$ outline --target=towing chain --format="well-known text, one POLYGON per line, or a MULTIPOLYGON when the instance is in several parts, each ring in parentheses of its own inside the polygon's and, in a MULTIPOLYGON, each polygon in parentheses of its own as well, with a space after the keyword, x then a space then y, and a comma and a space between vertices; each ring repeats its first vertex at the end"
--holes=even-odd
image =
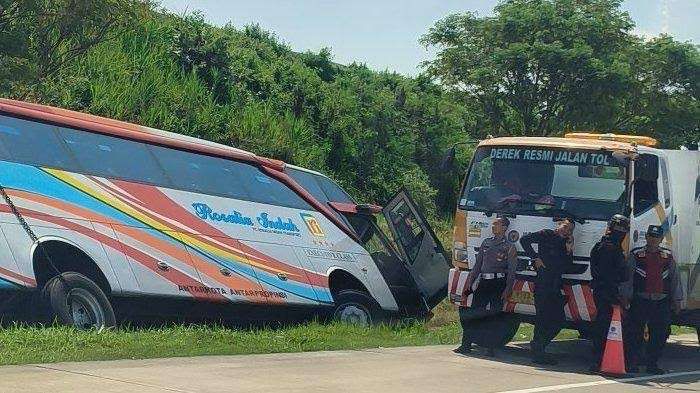
POLYGON ((43 255, 47 260, 49 265, 56 273, 60 277, 62 272, 57 268, 48 252, 46 250, 42 245, 35 233, 31 228, 14 203, 6 191, 6 190, 2 184, 0 184, 0 193, 5 201, 8 205, 11 211, 15 216, 20 224, 31 240, 33 244, 36 244, 37 249, 40 249, 43 255))
POLYGON ((19 211, 7 193, 4 187, 0 183, 0 193, 8 205, 11 211, 15 216, 22 227, 34 244, 38 241, 38 238, 19 211))

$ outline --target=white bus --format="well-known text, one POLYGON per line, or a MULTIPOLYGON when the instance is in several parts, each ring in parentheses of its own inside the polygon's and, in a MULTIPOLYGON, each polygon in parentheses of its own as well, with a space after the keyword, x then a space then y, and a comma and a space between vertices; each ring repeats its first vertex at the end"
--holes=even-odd
MULTIPOLYGON (((338 185, 324 175, 220 144, 81 113, 0 98, 0 309, 1 313, 12 299, 36 298, 59 322, 82 328, 112 326, 123 316, 207 316, 235 320, 278 320, 311 313, 330 314, 343 321, 367 324, 388 317, 426 317, 446 293, 445 280, 449 267, 440 244, 406 193, 399 193, 384 210, 394 236, 390 238, 378 228, 375 215, 383 210, 378 206, 356 204, 338 185)), ((40 310, 24 301, 20 306, 32 313, 40 310)))

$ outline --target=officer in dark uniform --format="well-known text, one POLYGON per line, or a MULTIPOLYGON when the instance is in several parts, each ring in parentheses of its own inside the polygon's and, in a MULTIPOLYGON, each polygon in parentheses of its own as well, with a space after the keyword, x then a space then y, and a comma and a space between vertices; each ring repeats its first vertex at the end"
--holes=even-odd
MULTIPOLYGON (((492 222, 492 230, 493 236, 486 239, 481 244, 475 265, 468 277, 464 288, 471 288, 475 280, 479 280, 470 309, 484 309, 490 304, 492 309, 501 307, 502 301, 509 297, 515 277, 515 273, 517 265, 517 252, 515 246, 507 240, 505 234, 510 223, 506 217, 500 217, 492 222)), ((472 328, 475 322, 466 315, 467 310, 460 307, 460 319, 463 330, 462 344, 453 352, 464 354, 470 352, 475 333, 472 328)), ((494 356, 494 349, 491 345, 488 349, 489 356, 494 356)))
POLYGON ((622 303, 620 292, 620 286, 628 280, 628 269, 622 247, 622 242, 629 230, 629 219, 622 215, 616 214, 609 220, 606 232, 600 241, 595 244, 591 252, 591 261, 592 287, 597 313, 592 332, 593 350, 594 361, 590 368, 591 372, 599 372, 602 359, 603 350, 612 316, 613 305, 622 303))
POLYGON ((520 242, 525 252, 534 262, 537 273, 535 280, 534 299, 536 311, 534 335, 531 345, 533 362, 537 364, 557 364, 557 360, 545 353, 545 348, 556 336, 563 326, 565 319, 564 310, 565 298, 562 293, 562 275, 573 263, 573 230, 575 225, 573 220, 567 218, 559 221, 555 230, 546 229, 525 235, 521 238, 520 242), (532 244, 538 244, 538 252, 534 251, 532 244))
POLYGON ((629 264, 629 273, 631 278, 623 287, 623 294, 626 299, 630 299, 630 308, 627 326, 629 326, 627 335, 623 334, 627 347, 632 349, 630 363, 632 368, 636 368, 639 361, 639 349, 643 346, 644 326, 648 326, 649 336, 649 341, 647 346, 645 363, 647 373, 656 374, 662 374, 666 372, 658 367, 658 362, 669 334, 671 321, 671 311, 679 312, 683 297, 683 293, 678 274, 677 266, 670 250, 659 247, 664 235, 663 227, 650 225, 645 236, 646 246, 631 253, 629 264))

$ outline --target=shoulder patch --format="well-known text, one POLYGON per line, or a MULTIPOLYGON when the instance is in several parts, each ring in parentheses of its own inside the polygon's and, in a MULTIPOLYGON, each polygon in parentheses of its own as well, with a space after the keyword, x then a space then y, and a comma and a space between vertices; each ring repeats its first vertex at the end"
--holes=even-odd
POLYGON ((637 257, 643 258, 646 257, 646 253, 645 250, 641 249, 639 250, 633 251, 634 255, 637 257))
POLYGON ((661 250, 660 253, 661 258, 667 259, 672 258, 672 253, 671 255, 670 251, 665 250, 661 250))

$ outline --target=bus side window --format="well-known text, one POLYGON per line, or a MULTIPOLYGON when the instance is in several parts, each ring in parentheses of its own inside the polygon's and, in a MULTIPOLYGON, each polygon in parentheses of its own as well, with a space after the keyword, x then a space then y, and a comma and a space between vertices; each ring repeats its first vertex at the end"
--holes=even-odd
POLYGON ((145 144, 134 141, 61 127, 57 130, 66 145, 80 165, 81 169, 90 174, 106 177, 167 186, 168 180, 152 155, 148 150, 145 144))
POLYGON ((240 164, 242 169, 242 175, 241 182, 245 184, 250 192, 251 200, 256 202, 274 205, 284 206, 298 209, 309 210, 314 210, 309 204, 293 191, 284 184, 277 180, 269 176, 256 167, 244 164, 240 164))
POLYGON ((0 116, 0 159, 6 159, 25 164, 58 168, 74 171, 78 171, 78 165, 65 148, 57 136, 55 126, 37 122, 4 116, 0 116))
POLYGON ((166 173, 170 177, 175 188, 206 194, 213 194, 232 198, 245 200, 249 199, 249 192, 245 185, 240 182, 241 172, 235 162, 219 158, 157 146, 149 146, 152 152, 166 173))

